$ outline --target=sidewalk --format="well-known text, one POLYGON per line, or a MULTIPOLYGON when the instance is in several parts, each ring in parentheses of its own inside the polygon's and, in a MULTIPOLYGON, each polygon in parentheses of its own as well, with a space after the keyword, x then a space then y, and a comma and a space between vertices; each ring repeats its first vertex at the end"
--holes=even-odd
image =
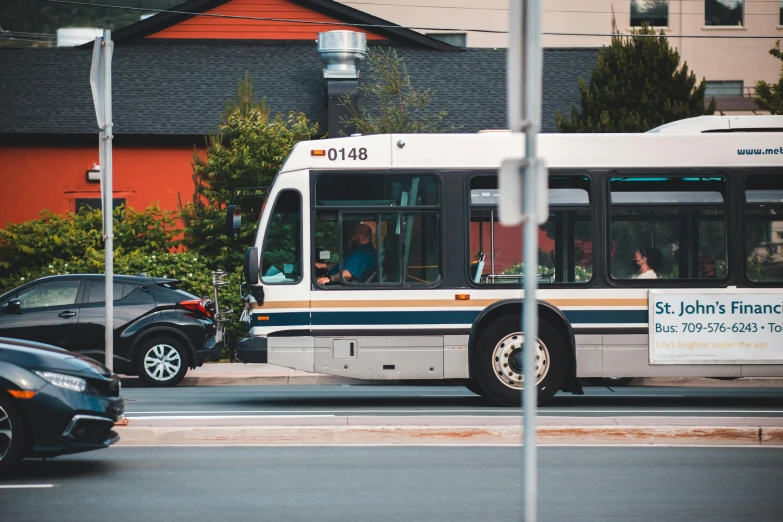
MULTIPOLYGON (((210 386, 243 385, 334 384, 368 382, 347 378, 321 374, 305 372, 268 364, 220 363, 208 363, 198 368, 189 370, 184 379, 178 386, 210 386)), ((134 386, 139 378, 132 376, 122 376, 123 385, 134 386)))
MULTIPOLYGON (((273 385, 355 384, 376 384, 390 381, 368 381, 336 376, 305 372, 268 364, 218 363, 208 363, 200 367, 189 371, 179 386, 273 385)), ((733 380, 727 380, 704 378, 637 378, 628 386, 666 386, 677 387, 681 386, 704 387, 783 387, 783 378, 740 378, 733 380)), ((123 376, 123 385, 133 386, 137 385, 138 377, 123 376)), ((431 381, 435 384, 450 384, 446 381, 431 381)))
MULTIPOLYGON (((131 418, 128 425, 115 428, 121 437, 118 446, 197 445, 401 445, 521 445, 523 432, 519 416, 380 416, 280 415, 260 416, 212 417, 201 416, 168 418, 164 416, 131 418)), ((637 417, 559 417, 543 416, 538 419, 538 445, 644 445, 783 446, 783 418, 637 417)))

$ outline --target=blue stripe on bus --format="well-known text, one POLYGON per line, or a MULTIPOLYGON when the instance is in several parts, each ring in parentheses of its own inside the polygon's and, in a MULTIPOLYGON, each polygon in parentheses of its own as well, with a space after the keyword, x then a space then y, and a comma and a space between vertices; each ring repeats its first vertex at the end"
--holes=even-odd
MULTIPOLYGON (((262 327, 293 326, 308 326, 351 325, 360 326, 383 325, 432 325, 452 324, 471 325, 481 311, 460 310, 446 311, 394 311, 350 312, 332 311, 326 312, 312 311, 312 321, 308 312, 267 312, 263 315, 269 320, 259 320, 259 316, 254 313, 252 325, 262 327)), ((571 323, 578 324, 643 324, 648 322, 648 310, 569 310, 563 312, 571 323)))
POLYGON ((268 317, 268 320, 260 320, 258 315, 253 315, 251 326, 259 326, 263 327, 268 326, 305 326, 309 324, 310 315, 309 312, 273 312, 271 313, 265 313, 263 317, 268 317))

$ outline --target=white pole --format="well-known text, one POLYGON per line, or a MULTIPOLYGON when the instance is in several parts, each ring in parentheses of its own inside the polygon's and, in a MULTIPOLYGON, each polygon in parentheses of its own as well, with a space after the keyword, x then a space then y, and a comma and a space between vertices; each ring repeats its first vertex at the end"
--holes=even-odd
POLYGON ((537 303, 539 204, 538 184, 544 181, 539 179, 542 170, 537 167, 537 137, 541 124, 543 57, 541 45, 541 0, 525 0, 523 17, 524 39, 522 86, 524 94, 522 104, 525 139, 525 155, 523 184, 524 234, 524 289, 523 326, 524 338, 523 363, 523 410, 524 420, 523 431, 525 500, 524 521, 529 522, 537 521, 537 412, 536 353, 538 349, 538 312, 537 303))
POLYGON ((111 62, 113 49, 113 43, 111 39, 111 31, 104 30, 102 49, 104 56, 104 84, 105 88, 104 109, 105 121, 103 125, 102 137, 104 141, 104 157, 102 161, 104 178, 103 203, 104 235, 105 245, 105 365, 113 371, 113 275, 113 191, 112 168, 112 118, 111 62))

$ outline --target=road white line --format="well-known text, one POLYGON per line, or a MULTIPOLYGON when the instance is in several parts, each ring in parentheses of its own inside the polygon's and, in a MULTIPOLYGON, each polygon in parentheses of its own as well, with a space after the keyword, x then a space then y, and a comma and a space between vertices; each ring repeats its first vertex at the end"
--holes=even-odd
MULTIPOLYGON (((312 414, 316 415, 333 414, 362 414, 377 413, 390 414, 403 413, 410 414, 433 413, 447 414, 456 413, 481 413, 488 414, 515 411, 511 408, 500 408, 498 409, 407 409, 403 410, 395 409, 373 410, 333 410, 329 409, 321 410, 189 410, 167 411, 125 411, 126 416, 139 415, 214 414, 242 414, 301 415, 312 414)), ((582 409, 575 407, 562 407, 558 409, 539 409, 539 415, 596 413, 620 415, 634 413, 691 414, 695 413, 718 414, 722 413, 761 414, 783 414, 783 410, 700 410, 666 409, 652 410, 648 409, 634 410, 626 410, 620 409, 604 410, 582 409)))
MULTIPOLYGON (((126 448, 134 449, 143 448, 210 448, 259 447, 270 448, 293 447, 299 448, 316 447, 322 448, 327 447, 484 447, 495 448, 522 447, 522 444, 489 444, 485 443, 475 444, 458 443, 418 444, 405 443, 401 444, 348 444, 344 443, 338 444, 266 444, 258 443, 256 444, 227 444, 223 445, 207 444, 169 444, 143 445, 125 444, 112 446, 111 451, 126 448)), ((694 444, 629 444, 613 443, 611 444, 537 444, 538 447, 564 448, 571 447, 610 447, 615 448, 622 447, 645 448, 736 448, 750 448, 783 450, 783 446, 761 445, 747 445, 725 444, 714 445, 694 444)))
MULTIPOLYGON (((262 419, 285 418, 334 418, 338 415, 228 415, 224 416, 220 415, 194 415, 164 416, 146 416, 128 417, 126 418, 137 420, 164 419, 168 420, 173 419, 262 419)), ((491 416, 481 415, 442 415, 436 417, 439 419, 485 419, 489 418, 497 420, 508 419, 518 419, 521 423, 522 417, 519 415, 495 415, 491 416)), ((393 417, 405 418, 408 416, 390 416, 393 417)))
POLYGON ((127 418, 139 420, 160 419, 238 419, 261 418, 324 418, 335 417, 335 414, 325 414, 321 415, 187 415, 165 416, 160 415, 146 416, 136 416, 130 417, 126 415, 127 418))
POLYGON ((0 489, 36 489, 53 488, 55 484, 26 484, 22 485, 0 485, 0 489))
POLYGON ((686 395, 656 395, 650 394, 628 395, 615 394, 611 393, 606 394, 586 395, 583 397, 592 398, 632 398, 637 398, 641 397, 650 398, 682 398, 686 395))
POLYGON ((419 395, 419 397, 452 397, 456 398, 461 397, 479 397, 478 395, 472 394, 464 394, 460 395, 448 394, 440 394, 438 395, 433 394, 429 395, 419 395))

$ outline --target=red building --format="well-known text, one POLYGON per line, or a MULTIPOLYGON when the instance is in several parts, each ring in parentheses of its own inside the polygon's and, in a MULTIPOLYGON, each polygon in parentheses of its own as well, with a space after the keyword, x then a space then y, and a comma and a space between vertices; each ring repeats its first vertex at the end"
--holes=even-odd
MULTIPOLYGON (((369 45, 395 45, 416 85, 436 91, 434 106, 448 110, 451 122, 466 132, 505 127, 505 50, 460 49, 330 0, 190 0, 173 9, 191 14, 161 13, 114 33, 113 86, 114 126, 114 199, 137 209, 156 202, 166 209, 176 209, 179 201, 189 201, 193 192, 191 160, 195 148, 204 146, 204 136, 218 125, 221 113, 246 71, 253 80, 256 91, 274 112, 303 111, 326 135, 330 124, 323 66, 314 42, 321 31, 348 30, 366 33, 369 45), (352 24, 388 26, 369 30, 352 24), (327 22, 327 26, 302 22, 327 22)), ((58 213, 77 210, 82 203, 94 203, 100 198, 99 183, 88 181, 86 173, 98 160, 97 129, 89 83, 92 43, 78 48, 0 48, 0 181, 0 225, 34 219, 42 208, 58 213)), ((567 110, 578 101, 577 78, 588 76, 597 55, 597 49, 546 49, 545 58, 544 131, 554 131, 554 112, 567 110)))

